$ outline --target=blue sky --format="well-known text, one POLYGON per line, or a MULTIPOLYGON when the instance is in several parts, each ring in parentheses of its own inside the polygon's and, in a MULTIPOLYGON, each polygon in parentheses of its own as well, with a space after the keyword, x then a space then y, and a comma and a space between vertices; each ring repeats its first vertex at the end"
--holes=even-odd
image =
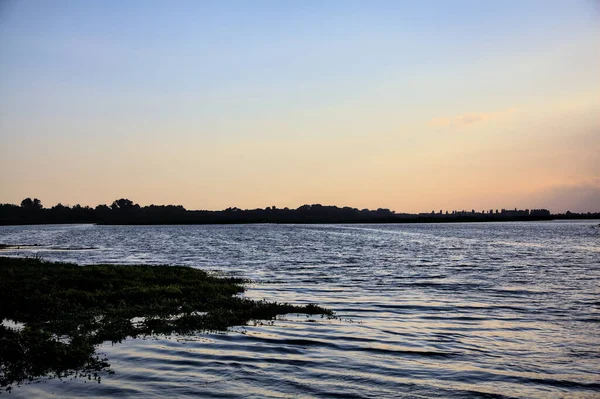
POLYGON ((181 203, 190 208, 293 206, 316 202, 363 207, 385 206, 400 211, 480 207, 547 206, 559 211, 600 205, 592 200, 552 194, 580 190, 596 193, 600 182, 597 162, 600 100, 600 6, 594 1, 451 1, 405 2, 392 1, 260 2, 133 1, 121 2, 58 1, 7 1, 0 6, 0 179, 4 188, 0 202, 18 202, 25 196, 38 196, 49 206, 57 202, 95 204, 127 196, 140 203, 181 203), (520 141, 541 155, 522 154, 499 143, 520 141), (397 185, 413 187, 410 194, 389 188, 397 185), (476 167, 465 166, 465 159, 477 160, 476 167), (533 179, 515 179, 515 175, 529 175, 533 179), (456 187, 445 184, 451 178, 456 187))

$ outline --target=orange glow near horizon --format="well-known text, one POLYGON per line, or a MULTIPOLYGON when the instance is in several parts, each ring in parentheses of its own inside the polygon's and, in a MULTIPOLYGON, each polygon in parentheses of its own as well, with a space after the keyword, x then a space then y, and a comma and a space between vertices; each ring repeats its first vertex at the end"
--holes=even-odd
POLYGON ((412 141, 406 143, 404 135, 385 133, 365 141, 362 135, 332 138, 312 137, 292 137, 237 140, 233 142, 165 141, 159 131, 147 140, 128 140, 115 149, 73 141, 52 144, 49 140, 34 146, 29 143, 29 156, 10 159, 12 164, 21 164, 19 173, 6 174, 3 184, 15 194, 2 197, 5 202, 19 203, 25 196, 38 197, 47 207, 58 203, 96 206, 125 196, 141 204, 180 204, 189 209, 260 208, 271 206, 296 208, 301 205, 315 203, 373 209, 384 207, 400 212, 423 212, 460 209, 532 208, 545 207, 555 212, 574 211, 598 211, 600 180, 595 177, 600 160, 600 136, 595 134, 593 117, 582 123, 581 133, 577 135, 563 133, 573 114, 541 123, 536 118, 532 124, 523 115, 505 120, 487 120, 465 126, 415 126, 412 141), (514 129, 522 129, 528 132, 520 136, 504 135, 514 129), (568 203, 570 191, 581 203, 568 203))

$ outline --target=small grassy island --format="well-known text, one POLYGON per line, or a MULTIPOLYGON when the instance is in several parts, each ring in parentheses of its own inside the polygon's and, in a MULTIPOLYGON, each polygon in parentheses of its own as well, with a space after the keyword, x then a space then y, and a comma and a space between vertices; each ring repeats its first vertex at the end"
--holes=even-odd
POLYGON ((96 353, 96 346, 106 341, 120 342, 126 338, 159 334, 190 334, 203 331, 222 331, 232 326, 245 324, 252 319, 272 319, 279 314, 294 313, 332 315, 332 311, 315 305, 298 306, 246 299, 235 295, 244 291, 244 279, 213 276, 201 270, 189 267, 171 266, 94 265, 90 266, 50 262, 37 259, 0 257, 0 320, 4 321, 0 328, 0 390, 11 390, 12 386, 47 376, 51 377, 82 376, 100 381, 100 371, 110 371, 110 363, 96 353), (21 327, 9 327, 10 322, 21 327))

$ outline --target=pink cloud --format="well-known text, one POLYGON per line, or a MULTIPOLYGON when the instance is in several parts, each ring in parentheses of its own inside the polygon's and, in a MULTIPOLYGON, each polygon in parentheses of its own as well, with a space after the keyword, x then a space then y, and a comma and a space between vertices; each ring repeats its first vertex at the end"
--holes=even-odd
POLYGON ((561 213, 569 210, 573 212, 600 212, 600 183, 598 178, 591 178, 588 182, 584 182, 552 186, 535 192, 524 198, 524 203, 528 203, 533 207, 540 207, 549 209, 553 212, 561 213))
POLYGON ((505 111, 476 113, 469 113, 452 117, 434 118, 428 123, 432 126, 443 127, 454 127, 465 126, 477 123, 494 120, 514 113, 517 109, 511 108, 505 111))

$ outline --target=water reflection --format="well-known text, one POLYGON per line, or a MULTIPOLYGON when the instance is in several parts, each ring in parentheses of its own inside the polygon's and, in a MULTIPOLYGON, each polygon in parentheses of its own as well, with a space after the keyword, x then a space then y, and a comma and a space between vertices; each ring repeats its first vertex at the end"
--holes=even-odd
POLYGON ((13 397, 99 397, 140 396, 263 397, 454 397, 526 397, 530 398, 599 397, 600 313, 598 298, 600 280, 598 235, 588 226, 594 222, 553 223, 505 223, 438 225, 362 225, 146 226, 36 226, 0 227, 0 244, 40 244, 35 249, 3 250, 3 255, 38 255, 48 259, 85 263, 114 262, 122 263, 187 264, 255 280, 246 295, 253 298, 292 302, 316 302, 337 310, 340 320, 286 316, 271 325, 253 324, 237 328, 228 334, 209 334, 187 339, 131 340, 121 345, 103 347, 117 373, 94 386, 78 379, 67 384, 51 381, 14 390, 13 397))

